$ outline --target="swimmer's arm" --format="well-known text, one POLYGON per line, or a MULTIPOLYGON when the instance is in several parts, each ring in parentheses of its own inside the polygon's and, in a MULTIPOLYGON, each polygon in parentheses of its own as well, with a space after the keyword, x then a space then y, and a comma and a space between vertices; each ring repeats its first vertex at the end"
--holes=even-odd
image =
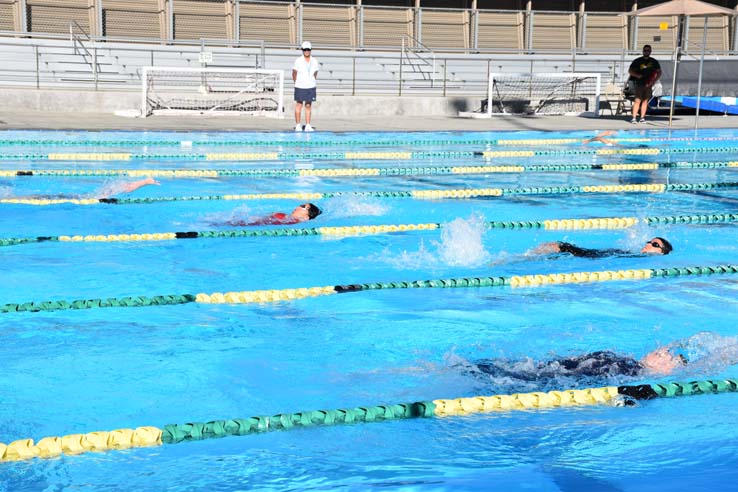
POLYGON ((150 177, 136 181, 116 184, 98 193, 98 198, 109 198, 109 197, 124 193, 130 193, 148 185, 160 185, 160 183, 150 177))
POLYGON ((138 190, 138 189, 148 185, 159 185, 161 184, 151 177, 149 177, 144 179, 136 181, 123 184, 121 193, 129 193, 138 190))

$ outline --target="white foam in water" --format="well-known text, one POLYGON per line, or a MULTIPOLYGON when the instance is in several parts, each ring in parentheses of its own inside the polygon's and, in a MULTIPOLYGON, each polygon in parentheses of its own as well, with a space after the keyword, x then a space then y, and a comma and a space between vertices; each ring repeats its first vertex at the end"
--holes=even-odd
POLYGON ((328 200, 322 205, 317 205, 324 211, 329 210, 332 218, 341 218, 363 216, 379 216, 384 215, 389 211, 389 207, 376 198, 349 196, 338 196, 328 200))
POLYGON ((676 352, 682 353, 689 361, 685 372, 703 375, 708 374, 718 374, 738 362, 738 337, 724 337, 714 332, 704 331, 671 344, 676 352))
POLYGON ((180 142, 180 144, 182 148, 192 148, 193 144, 193 142, 191 141, 184 140, 180 142))
POLYGON ((453 221, 443 225, 440 241, 430 241, 437 251, 426 248, 425 244, 421 239, 419 251, 413 252, 404 251, 398 255, 387 250, 383 253, 383 257, 396 268, 403 269, 432 268, 440 266, 481 266, 489 260, 490 255, 484 248, 482 239, 486 230, 484 218, 473 214, 469 219, 458 218, 453 221))
POLYGON ((484 218, 478 215, 472 215, 468 220, 458 218, 451 222, 444 225, 441 234, 441 241, 438 245, 439 258, 444 263, 451 266, 475 266, 483 264, 489 260, 490 256, 483 246, 483 237, 486 230, 484 218))
POLYGON ((208 226, 227 224, 228 222, 239 221, 243 221, 248 222, 256 218, 248 205, 242 205, 232 210, 206 214, 201 218, 199 222, 208 226))

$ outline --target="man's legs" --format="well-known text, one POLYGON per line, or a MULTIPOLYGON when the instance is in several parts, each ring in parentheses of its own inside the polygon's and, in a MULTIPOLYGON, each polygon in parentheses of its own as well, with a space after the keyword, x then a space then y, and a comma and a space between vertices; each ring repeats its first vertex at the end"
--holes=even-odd
MULTIPOLYGON (((299 101, 295 101, 295 120, 296 124, 300 124, 301 119, 301 115, 303 103, 299 101)), ((309 103, 306 109, 306 114, 307 122, 309 125, 309 103)))
POLYGON ((640 98, 636 97, 634 100, 632 111, 632 119, 637 120, 640 110, 640 108, 642 101, 640 98))
POLYGON ((312 104, 308 101, 309 102, 305 102, 305 109, 306 125, 310 125, 311 119, 311 108, 312 104))

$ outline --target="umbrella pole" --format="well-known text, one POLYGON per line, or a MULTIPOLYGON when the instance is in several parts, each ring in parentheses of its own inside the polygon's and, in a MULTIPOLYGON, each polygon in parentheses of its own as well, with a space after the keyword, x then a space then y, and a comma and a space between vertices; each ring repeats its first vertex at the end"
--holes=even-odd
POLYGON ((677 80, 678 66, 681 55, 682 40, 684 33, 684 25, 685 16, 680 14, 677 27, 677 44, 675 54, 671 96, 668 128, 672 128, 672 124, 675 101, 676 94, 677 80))
POLYGON ((699 67, 698 83, 696 105, 696 111, 694 125, 694 129, 697 130, 700 111, 701 88, 702 82, 703 66, 705 54, 707 35, 708 19, 705 15, 704 21, 704 25, 702 46, 702 50, 699 67))

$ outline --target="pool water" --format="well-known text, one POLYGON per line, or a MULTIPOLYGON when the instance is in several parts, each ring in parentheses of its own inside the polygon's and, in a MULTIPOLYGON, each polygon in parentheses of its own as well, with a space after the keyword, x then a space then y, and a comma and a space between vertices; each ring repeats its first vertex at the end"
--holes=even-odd
MULTIPOLYGON (((638 358, 662 344, 685 338, 691 364, 671 377, 602 377, 595 386, 738 377, 737 276, 715 275, 513 288, 507 287, 373 290, 261 304, 206 304, 4 313, 1 337, 4 372, 0 380, 0 442, 126 428, 437 399, 589 387, 593 381, 564 377, 529 382, 475 373, 476 360, 533 361, 605 350, 638 358)), ((585 171, 332 177, 296 176, 159 177, 160 186, 147 186, 121 198, 175 198, 170 200, 123 204, 2 204, 1 238, 232 230, 224 223, 292 209, 303 199, 183 200, 176 198, 271 193, 323 193, 339 195, 313 200, 324 212, 312 222, 262 229, 439 223, 437 230, 341 236, 319 235, 181 239, 164 241, 40 242, 2 247, 0 304, 100 298, 245 291, 436 279, 736 264, 735 226, 731 223, 659 225, 607 230, 489 229, 485 222, 610 217, 648 217, 738 213, 738 193, 732 188, 656 193, 566 193, 430 199, 391 197, 389 192, 600 185, 726 183, 736 182, 736 167, 704 167, 627 171, 585 171), (532 248, 545 241, 567 241, 588 248, 618 248, 637 252, 654 235, 668 238, 675 250, 668 256, 623 256, 595 259, 530 254, 532 248)), ((716 490, 737 480, 737 393, 653 400, 632 407, 588 406, 322 427, 0 464, 0 491, 112 490, 369 490, 716 490)), ((724 163, 738 160, 738 130, 702 130, 696 132, 619 131, 618 153, 593 153, 608 146, 580 144, 587 132, 391 133, 232 133, 7 131, 0 133, 0 170, 122 170, 211 169, 244 170, 443 168, 450 166, 651 163, 724 163), (548 151, 483 159, 481 151, 548 151), (214 153, 243 154, 241 159, 207 160, 214 153), (129 153, 127 160, 103 160, 110 153, 129 153), (347 152, 376 153, 352 159, 347 152), (58 160, 48 158, 55 153, 74 154, 58 160), (387 154, 413 152, 411 159, 387 154), (539 145, 544 140, 577 140, 539 145)), ((137 179, 129 176, 1 176, 0 197, 96 197, 106 188, 137 179)))

